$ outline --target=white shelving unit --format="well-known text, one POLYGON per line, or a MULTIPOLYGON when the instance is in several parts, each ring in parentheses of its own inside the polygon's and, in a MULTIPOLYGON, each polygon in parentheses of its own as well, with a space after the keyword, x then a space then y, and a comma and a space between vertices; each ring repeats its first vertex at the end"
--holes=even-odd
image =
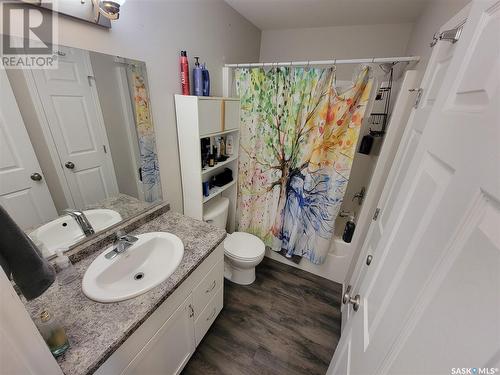
POLYGON ((175 95, 175 102, 177 122, 177 129, 180 158, 183 196, 184 214, 191 217, 201 220, 203 219, 204 204, 216 197, 221 195, 230 199, 229 209, 227 231, 233 233, 235 225, 235 216, 237 193, 238 160, 239 146, 239 132, 240 102, 238 98, 206 97, 175 95), (227 160, 218 163, 211 167, 202 168, 201 159, 201 139, 210 138, 212 144, 215 137, 233 135, 233 152, 227 160), (222 172, 226 168, 231 169, 233 178, 231 182, 223 186, 210 189, 209 196, 203 196, 202 182, 210 180, 214 176, 222 172))

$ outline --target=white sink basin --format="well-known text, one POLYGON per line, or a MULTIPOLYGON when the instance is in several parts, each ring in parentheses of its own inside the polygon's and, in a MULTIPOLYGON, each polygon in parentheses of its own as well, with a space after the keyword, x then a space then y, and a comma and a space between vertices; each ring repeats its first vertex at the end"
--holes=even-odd
MULTIPOLYGON (((43 244, 42 251, 45 257, 53 255, 57 249, 66 248, 85 238, 84 234, 77 222, 70 215, 64 215, 38 228, 29 234, 35 243, 40 242, 43 244)), ((121 221, 122 217, 118 212, 108 209, 93 209, 83 211, 96 233, 105 229, 121 221)))
POLYGON ((184 246, 181 240, 173 234, 162 232, 152 232, 143 234, 137 236, 139 240, 122 253, 111 259, 104 257, 108 252, 112 251, 114 247, 109 247, 98 256, 89 266, 82 281, 82 288, 85 295, 91 299, 100 302, 117 302, 135 297, 148 291, 165 281, 178 267, 184 254, 184 246))

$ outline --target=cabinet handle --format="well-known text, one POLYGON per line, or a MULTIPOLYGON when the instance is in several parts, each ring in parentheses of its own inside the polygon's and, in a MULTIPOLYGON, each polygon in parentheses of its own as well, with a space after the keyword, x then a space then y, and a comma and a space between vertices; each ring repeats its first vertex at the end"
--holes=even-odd
POLYGON ((214 279, 212 286, 208 289, 204 292, 206 293, 210 293, 216 286, 216 282, 214 279))
POLYGON ((216 308, 214 307, 213 311, 210 316, 205 320, 209 321, 212 320, 216 313, 216 308))
POLYGON ((189 317, 193 317, 194 315, 194 309, 192 305, 191 304, 188 306, 190 311, 189 316, 189 317))

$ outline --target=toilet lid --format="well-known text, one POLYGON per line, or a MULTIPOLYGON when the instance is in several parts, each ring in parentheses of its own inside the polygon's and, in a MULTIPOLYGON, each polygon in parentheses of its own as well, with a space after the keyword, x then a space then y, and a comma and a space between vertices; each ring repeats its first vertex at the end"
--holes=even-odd
POLYGON ((263 255, 265 251, 265 246, 262 240, 254 235, 248 233, 242 232, 234 232, 226 237, 224 241, 224 249, 227 254, 236 258, 245 259, 254 259, 259 257, 263 255))

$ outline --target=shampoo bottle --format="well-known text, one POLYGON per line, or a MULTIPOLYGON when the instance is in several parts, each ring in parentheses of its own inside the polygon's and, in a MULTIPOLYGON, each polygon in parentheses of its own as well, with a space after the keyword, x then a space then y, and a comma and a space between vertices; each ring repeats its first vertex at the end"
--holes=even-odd
POLYGON ((204 63, 202 67, 202 95, 205 96, 209 96, 210 94, 210 77, 209 72, 206 67, 206 63, 204 63))
POLYGON ((203 94, 203 71, 201 66, 200 65, 199 61, 199 57, 195 57, 195 66, 193 70, 193 94, 197 96, 202 96, 203 94))
POLYGON ((342 238, 347 243, 351 243, 355 228, 354 216, 351 215, 345 226, 342 238))
POLYGON ((187 56, 187 52, 185 51, 181 51, 180 63, 181 77, 181 84, 182 94, 185 95, 190 95, 189 71, 189 66, 187 56))

